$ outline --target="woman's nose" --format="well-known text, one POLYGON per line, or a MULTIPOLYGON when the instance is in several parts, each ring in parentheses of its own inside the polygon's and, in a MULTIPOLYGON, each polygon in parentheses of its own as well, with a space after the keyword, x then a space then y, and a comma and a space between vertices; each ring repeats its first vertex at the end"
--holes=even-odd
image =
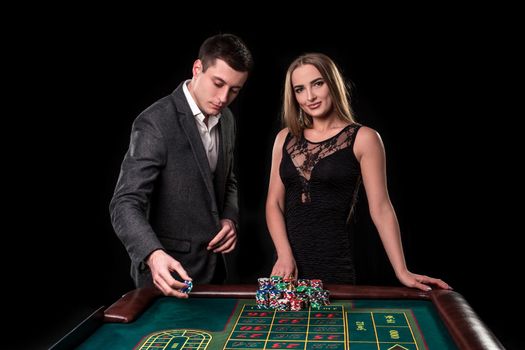
POLYGON ((316 96, 315 95, 313 92, 314 91, 308 90, 307 91, 307 99, 308 101, 312 101, 315 100, 316 96))

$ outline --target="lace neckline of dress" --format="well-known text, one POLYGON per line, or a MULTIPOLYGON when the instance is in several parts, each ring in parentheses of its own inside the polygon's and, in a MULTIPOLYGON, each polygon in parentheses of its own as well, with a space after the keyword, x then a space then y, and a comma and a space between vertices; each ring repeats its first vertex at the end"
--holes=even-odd
POLYGON ((344 127, 338 132, 334 135, 326 139, 319 141, 311 141, 306 138, 303 130, 302 138, 307 142, 311 144, 320 144, 331 140, 339 136, 340 134, 353 125, 355 125, 355 123, 351 124, 349 124, 344 127))
POLYGON ((301 138, 292 137, 285 143, 284 147, 299 175, 302 185, 302 196, 301 200, 304 204, 310 202, 310 182, 314 169, 320 161, 340 150, 351 146, 358 126, 360 124, 354 123, 346 126, 335 135, 320 142, 312 142, 307 140, 303 134, 301 138))

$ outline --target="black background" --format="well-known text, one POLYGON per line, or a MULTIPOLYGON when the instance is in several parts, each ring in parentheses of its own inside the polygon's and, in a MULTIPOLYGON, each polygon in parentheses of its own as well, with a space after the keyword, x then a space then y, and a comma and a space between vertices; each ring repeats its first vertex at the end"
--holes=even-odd
MULTIPOLYGON (((238 268, 231 282, 253 283, 271 271, 273 248, 264 220, 264 208, 273 139, 280 127, 279 115, 285 70, 292 59, 303 52, 318 51, 331 55, 354 86, 353 103, 358 121, 379 131, 386 147, 389 191, 400 222, 408 267, 413 271, 444 279, 466 298, 481 317, 508 348, 518 347, 517 326, 510 313, 523 311, 522 305, 517 305, 520 257, 517 241, 520 213, 511 198, 518 193, 517 148, 517 110, 508 109, 515 98, 511 87, 514 79, 512 25, 487 8, 482 14, 470 11, 422 11, 416 16, 402 10, 398 13, 352 12, 337 20, 331 15, 269 17, 263 21, 216 18, 205 21, 198 12, 170 13, 172 20, 139 17, 115 19, 115 15, 71 16, 39 24, 11 44, 5 66, 9 81, 3 131, 6 204, 5 217, 5 280, 8 292, 6 306, 14 348, 47 348, 100 305, 108 305, 133 286, 128 275, 129 262, 126 252, 110 226, 108 206, 128 142, 131 123, 141 111, 191 76, 191 67, 203 39, 218 32, 231 32, 240 35, 251 49, 257 66, 238 99, 232 105, 239 127, 237 161, 242 216, 239 247, 234 256, 238 268), (495 17, 505 25, 495 25, 495 17)), ((358 268, 359 284, 398 285, 368 214, 365 199, 359 205, 358 268)))

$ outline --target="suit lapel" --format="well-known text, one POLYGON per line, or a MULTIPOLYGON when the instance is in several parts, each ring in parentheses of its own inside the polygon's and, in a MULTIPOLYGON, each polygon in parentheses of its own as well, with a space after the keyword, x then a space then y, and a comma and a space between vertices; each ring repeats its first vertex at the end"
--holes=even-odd
POLYGON ((181 86, 175 90, 175 97, 177 102, 177 106, 184 106, 180 112, 180 119, 181 125, 187 137, 207 189, 213 201, 212 203, 216 203, 215 193, 212 178, 213 178, 203 144, 194 118, 188 105, 181 86))
POLYGON ((217 164, 215 172, 215 183, 217 191, 216 191, 218 202, 219 209, 223 207, 224 193, 224 187, 226 171, 226 157, 228 137, 227 138, 225 134, 227 129, 227 126, 223 124, 226 118, 225 119, 223 115, 219 123, 219 139, 220 145, 218 157, 217 164))

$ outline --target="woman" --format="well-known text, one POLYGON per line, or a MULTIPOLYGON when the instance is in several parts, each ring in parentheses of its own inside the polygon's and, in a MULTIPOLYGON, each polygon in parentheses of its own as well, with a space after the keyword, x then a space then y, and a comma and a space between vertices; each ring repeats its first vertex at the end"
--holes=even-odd
POLYGON ((349 93, 340 72, 334 62, 324 54, 310 52, 295 59, 289 67, 286 75, 283 106, 283 118, 286 128, 280 131, 276 137, 273 152, 269 188, 266 205, 266 220, 278 256, 271 275, 321 279, 327 283, 355 283, 355 272, 352 254, 352 237, 349 225, 361 181, 365 187, 372 219, 379 233, 385 249, 399 281, 409 287, 430 290, 432 286, 451 289, 442 280, 410 272, 406 266, 397 218, 388 195, 384 148, 379 134, 374 130, 356 123, 351 110, 349 93))

